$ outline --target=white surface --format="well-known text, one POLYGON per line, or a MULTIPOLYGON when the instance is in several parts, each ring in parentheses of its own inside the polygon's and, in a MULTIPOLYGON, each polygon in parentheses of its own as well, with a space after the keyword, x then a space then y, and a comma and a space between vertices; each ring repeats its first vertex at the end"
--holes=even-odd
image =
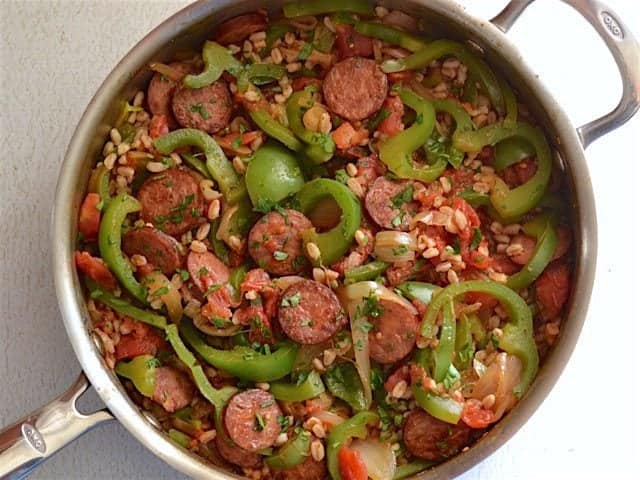
MULTIPOLYGON (((49 216, 57 174, 66 146, 86 104, 112 66, 151 28, 189 2, 183 0, 39 1, 0 0, 0 381, 0 427, 11 422, 62 392, 74 379, 80 368, 68 343, 54 296, 49 254, 49 216)), ((639 309, 635 297, 640 291, 637 279, 640 201, 640 117, 595 144, 587 151, 599 213, 600 243, 597 278, 589 315, 578 347, 554 391, 526 426, 496 454, 463 476, 463 480, 563 478, 599 479, 604 476, 617 479, 640 478, 640 420, 637 406, 640 401, 639 309)), ((536 1, 510 34, 577 125, 608 111, 617 102, 620 88, 614 64, 596 35, 574 11, 557 1, 536 1)), ((118 424, 107 425, 88 434, 44 465, 32 478, 48 479, 183 478, 148 452, 118 424)), ((640 33, 640 4, 635 0, 608 0, 609 5, 640 33)), ((480 16, 488 17, 500 9, 502 1, 461 1, 480 16)), ((91 393, 85 403, 95 408, 101 404, 91 393)))

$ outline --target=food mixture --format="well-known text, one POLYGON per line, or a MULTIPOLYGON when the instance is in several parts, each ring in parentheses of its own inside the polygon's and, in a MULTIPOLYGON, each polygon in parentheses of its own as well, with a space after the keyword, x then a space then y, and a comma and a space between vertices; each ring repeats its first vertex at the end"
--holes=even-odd
POLYGON ((507 82, 466 45, 422 31, 415 17, 361 1, 316 0, 288 3, 277 17, 260 10, 229 19, 214 28, 199 52, 180 52, 171 62, 148 65, 153 74, 147 88, 125 102, 93 170, 79 214, 76 265, 87 291, 87 308, 107 366, 116 372, 133 401, 156 418, 173 441, 215 465, 252 479, 390 480, 408 477, 469 449, 527 394, 542 360, 558 336, 571 285, 572 231, 568 223, 566 192, 543 131, 507 82))

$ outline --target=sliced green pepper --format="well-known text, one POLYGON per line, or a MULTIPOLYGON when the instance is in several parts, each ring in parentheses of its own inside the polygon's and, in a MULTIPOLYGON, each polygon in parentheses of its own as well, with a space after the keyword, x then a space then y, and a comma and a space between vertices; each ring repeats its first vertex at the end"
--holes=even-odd
POLYGON ((463 313, 458 319, 456 330, 455 348, 456 356, 454 360, 454 364, 458 370, 465 370, 471 367, 474 351, 472 330, 471 326, 472 322, 469 317, 463 313))
POLYGON ((457 424, 462 414, 463 405, 449 397, 440 396, 430 392, 426 392, 423 387, 416 384, 412 388, 414 395, 417 404, 432 416, 450 424, 457 424))
POLYGON ((471 188, 468 188, 456 195, 462 198, 473 207, 484 206, 489 206, 491 202, 488 194, 476 192, 471 188))
POLYGON ((505 113, 505 104, 502 90, 499 81, 487 64, 471 52, 462 44, 448 40, 437 40, 430 43, 424 48, 410 56, 402 59, 394 59, 383 62, 382 69, 385 73, 389 73, 410 70, 417 70, 426 67, 433 61, 445 56, 453 55, 463 62, 482 85, 497 112, 502 115, 505 113))
POLYGON ((310 432, 300 429, 296 436, 291 439, 281 447, 280 447, 276 453, 266 458, 265 463, 271 468, 279 470, 292 468, 303 462, 309 455, 311 436, 310 432))
POLYGON ((125 122, 117 128, 121 136, 121 141, 125 143, 129 144, 133 143, 137 130, 131 123, 125 122))
POLYGON ((340 12, 349 12, 364 15, 372 15, 373 11, 372 6, 369 0, 351 0, 347 2, 340 0, 298 0, 285 4, 283 7, 284 17, 291 18, 302 16, 312 16, 329 13, 340 12))
POLYGON ((103 210, 111 200, 109 185, 111 171, 103 165, 99 165, 93 172, 90 178, 88 191, 92 193, 97 193, 100 197, 100 199, 103 203, 103 210))
POLYGON ((156 378, 156 369, 159 364, 158 360, 151 355, 140 355, 128 361, 118 361, 115 367, 115 371, 118 375, 126 378, 132 381, 137 390, 146 397, 151 398, 155 390, 156 378))
POLYGON ((385 271, 390 265, 389 263, 378 260, 359 266, 345 271, 345 285, 346 285, 363 281, 374 280, 384 273, 385 271))
POLYGON ((257 85, 264 85, 281 79, 287 72, 285 66, 276 64, 252 64, 245 67, 237 77, 237 84, 239 92, 246 92, 249 87, 250 83, 257 85))
POLYGON ((196 330, 190 320, 184 318, 180 326, 180 330, 187 343, 209 364, 243 380, 258 382, 268 382, 282 378, 291 372, 299 346, 292 342, 287 342, 271 354, 261 354, 250 348, 238 346, 231 350, 219 350, 207 344, 204 339, 196 330))
POLYGON ((90 297, 95 300, 109 307, 115 311, 123 315, 150 325, 157 328, 164 329, 167 324, 166 317, 134 306, 124 299, 115 296, 109 292, 100 289, 95 285, 87 281, 87 285, 90 290, 90 297))
POLYGON ((375 426, 379 421, 379 417, 376 413, 368 411, 364 411, 356 414, 344 422, 334 427, 330 432, 326 442, 327 448, 327 465, 330 475, 333 480, 342 480, 339 470, 338 457, 338 453, 341 447, 352 438, 356 437, 362 439, 366 438, 368 433, 368 426, 375 426))
POLYGON ((172 440, 179 445, 184 448, 188 448, 191 444, 192 438, 180 431, 175 429, 169 429, 167 433, 172 440))
POLYGON ((495 149, 494 166, 496 171, 500 172, 508 167, 536 154, 535 148, 525 139, 517 137, 510 137, 496 144, 495 149))
POLYGON ((432 462, 424 460, 415 460, 409 463, 397 466, 392 480, 401 480, 411 476, 417 473, 421 472, 427 468, 435 465, 435 462, 432 462))
POLYGON ((356 368, 351 362, 344 362, 336 365, 327 371, 324 377, 327 387, 333 396, 342 399, 355 411, 363 411, 367 406, 367 401, 365 398, 364 391, 356 368))
POLYGON ((446 301, 443 307, 443 320, 440 329, 440 335, 438 340, 438 344, 434 351, 433 357, 434 361, 434 378, 436 382, 442 382, 446 376, 452 363, 455 346, 456 328, 456 320, 453 301, 446 301))
POLYGON ((350 246, 353 240, 356 230, 360 227, 361 215, 361 209, 360 202, 350 189, 338 181, 324 178, 319 178, 306 183, 296 196, 301 212, 307 215, 320 200, 329 196, 334 199, 342 211, 339 223, 334 228, 322 233, 317 233, 315 229, 304 231, 302 235, 305 243, 312 242, 317 245, 321 253, 320 262, 325 265, 330 265, 340 259, 350 246))
POLYGON ((136 112, 140 112, 144 110, 141 106, 131 106, 128 102, 124 100, 120 102, 121 106, 120 114, 113 125, 117 128, 119 127, 127 120, 131 113, 136 112))
POLYGON ((266 42, 266 51, 271 51, 272 48, 276 41, 283 37, 287 33, 295 30, 294 26, 288 23, 270 22, 268 26, 267 25, 265 44, 266 42))
POLYGON ((270 387, 270 392, 276 399, 291 402, 298 402, 314 398, 324 392, 325 388, 321 378, 317 371, 313 370, 308 375, 306 379, 300 385, 282 382, 273 382, 270 387))
POLYGON ((381 23, 363 22, 359 22, 355 24, 355 31, 363 35, 379 39, 391 44, 397 45, 412 52, 416 52, 426 47, 428 43, 420 37, 381 23))
POLYGON ((550 148, 541 130, 526 123, 517 123, 515 127, 509 128, 505 127, 500 124, 494 124, 473 132, 464 132, 454 138, 454 147, 466 152, 477 152, 487 145, 494 145, 509 138, 519 137, 526 140, 535 148, 538 168, 534 176, 521 186, 511 189, 500 178, 496 179, 495 185, 490 195, 492 205, 500 216, 506 219, 517 218, 526 213, 537 205, 543 197, 551 175, 552 164, 550 148))
POLYGON ((192 154, 183 153, 181 156, 189 166, 195 170, 204 177, 210 180, 214 180, 210 173, 206 166, 206 163, 199 159, 199 158, 192 154))
POLYGON ((122 231, 122 224, 128 214, 140 211, 141 205, 137 199, 123 193, 113 199, 104 210, 99 231, 98 242, 100 253, 102 258, 124 288, 135 298, 144 304, 147 304, 147 288, 137 281, 130 265, 121 251, 122 231))
POLYGON ((518 114, 517 101, 515 95, 509 84, 507 82, 503 77, 497 77, 501 89, 505 104, 505 117, 503 121, 503 126, 510 128, 516 126, 518 114))
POLYGON ((415 300, 415 298, 427 306, 430 302, 435 292, 441 288, 439 286, 424 282, 409 281, 397 286, 396 288, 402 295, 411 300, 415 300))
POLYGON ((235 301, 239 302, 242 300, 241 291, 241 285, 250 267, 246 263, 240 266, 233 269, 230 274, 229 279, 229 284, 233 290, 233 297, 235 301))
POLYGON ((289 122, 289 126, 293 133, 302 141, 307 144, 304 150, 305 155, 315 164, 323 163, 331 159, 335 151, 335 144, 330 134, 310 131, 304 126, 303 120, 303 116, 306 111, 314 105, 313 93, 317 87, 310 86, 300 91, 293 93, 287 102, 286 107, 287 115, 289 122))
POLYGON ((436 317, 445 304, 459 296, 471 292, 486 293, 499 300, 509 315, 510 321, 503 329, 503 334, 499 339, 499 348, 519 358, 523 365, 522 378, 514 392, 519 396, 525 392, 535 377, 538 368, 539 358, 533 334, 532 314, 526 302, 510 288, 501 284, 491 281, 473 280, 450 285, 439 292, 428 307, 421 325, 421 335, 426 336, 431 333, 429 326, 435 324, 436 317))
POLYGON ((161 154, 169 154, 180 147, 193 146, 202 150, 205 156, 207 169, 218 185, 226 201, 231 205, 238 203, 247 195, 245 184, 235 171, 232 164, 226 157, 217 142, 205 132, 195 129, 178 129, 154 140, 154 146, 161 154))
POLYGON ((330 53, 332 49, 336 39, 336 35, 320 21, 314 30, 313 45, 315 49, 321 52, 326 53, 330 53))
POLYGON ((235 76, 237 76, 243 68, 242 63, 236 59, 230 51, 226 48, 213 41, 206 41, 203 47, 202 56, 204 63, 204 68, 203 72, 197 75, 188 75, 184 77, 183 83, 186 87, 194 89, 204 87, 212 84, 217 81, 225 70, 235 76))
POLYGON ((555 251, 558 243, 556 231, 550 215, 542 214, 523 225, 523 229, 524 233, 537 238, 536 246, 530 259, 521 270, 508 278, 506 285, 516 291, 518 291, 532 284, 542 273, 553 257, 555 251))
POLYGON ((216 256, 221 260, 227 265, 229 265, 230 259, 230 250, 228 246, 221 240, 217 238, 217 234, 221 219, 218 217, 217 219, 211 222, 211 226, 208 238, 211 245, 216 256))
POLYGON ((280 142, 293 151, 300 152, 304 149, 304 145, 294 134, 290 129, 280 123, 271 116, 268 111, 261 109, 250 111, 250 116, 256 125, 269 136, 280 142))

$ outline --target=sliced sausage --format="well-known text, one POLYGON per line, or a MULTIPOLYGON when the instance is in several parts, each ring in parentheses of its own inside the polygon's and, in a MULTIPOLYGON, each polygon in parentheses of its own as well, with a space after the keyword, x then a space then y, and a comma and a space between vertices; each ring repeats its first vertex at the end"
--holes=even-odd
POLYGON ((147 260, 147 262, 160 269, 164 274, 169 275, 175 272, 182 262, 180 250, 180 244, 172 237, 152 227, 147 226, 129 231, 123 238, 123 251, 130 256, 136 254, 144 256, 147 260))
POLYGON ((511 260, 518 265, 525 265, 532 257, 536 247, 536 239, 532 237, 525 235, 521 234, 513 237, 511 244, 514 245, 522 245, 522 251, 514 255, 510 255, 511 260))
POLYGON ((197 179, 191 174, 183 170, 174 168, 153 176, 146 180, 141 187, 137 197, 142 205, 140 215, 145 222, 153 224, 156 228, 172 236, 180 235, 205 222, 204 213, 204 200, 197 179))
POLYGON ((312 456, 308 456, 303 462, 292 468, 278 471, 275 476, 276 480, 323 480, 327 478, 327 471, 326 462, 314 460, 312 456))
POLYGON ((373 324, 373 329, 369 331, 370 357, 381 364, 389 364, 400 360, 407 356, 414 348, 419 323, 419 319, 405 306, 392 300, 380 299, 378 303, 382 310, 378 317, 369 317, 369 321, 373 324))
POLYGON ((388 81, 386 76, 380 69, 375 61, 359 57, 350 57, 334 65, 325 78, 323 90, 325 100, 331 111, 340 116, 352 121, 362 120, 372 115, 381 108, 388 92, 388 81))
POLYGON ((211 252, 207 251, 202 253, 191 251, 187 258, 187 269, 195 286, 203 293, 215 285, 224 285, 228 282, 230 274, 229 268, 211 252))
POLYGON ((338 24, 336 27, 336 48, 340 59, 357 56, 360 57, 369 57, 373 56, 373 42, 371 38, 357 33, 352 25, 348 24, 338 24))
MULTIPOLYGON (((147 92, 147 103, 152 114, 158 116, 165 115, 171 125, 175 125, 175 120, 172 111, 171 105, 174 92, 178 84, 178 82, 167 77, 159 73, 156 73, 149 84, 147 92)), ((171 68, 182 74, 194 73, 194 64, 187 62, 174 62, 167 65, 171 68)))
POLYGON ((209 133, 216 133, 229 123, 232 112, 232 100, 225 80, 220 80, 208 86, 196 89, 189 88, 183 85, 177 86, 172 99, 172 111, 178 123, 185 128, 193 128, 205 131, 209 133))
POLYGON ((249 253, 259 266, 270 273, 277 275, 288 275, 301 272, 309 263, 304 255, 303 243, 301 233, 306 230, 314 227, 311 221, 300 212, 288 209, 281 212, 272 211, 263 216, 252 228, 248 236, 249 248, 249 253))
POLYGON ((406 419, 403 430, 403 440, 410 453, 417 457, 430 461, 439 461, 452 456, 471 443, 475 436, 471 428, 461 422, 454 425, 439 420, 420 409, 414 409, 406 419))
POLYGON ((257 453, 248 451, 241 448, 224 435, 217 435, 215 439, 215 444, 219 454, 227 461, 237 466, 249 468, 258 468, 262 463, 262 456, 257 453))
POLYGON ((418 209, 418 203, 413 201, 412 193, 413 191, 413 182, 409 181, 395 181, 382 176, 376 179, 371 186, 365 198, 365 206, 372 219, 382 228, 395 230, 406 231, 410 230, 410 225, 411 219, 418 209))
POLYGON ((567 264, 559 262, 554 262, 549 265, 535 282, 536 301, 540 307, 540 314, 543 320, 551 320, 560 314, 569 297, 570 289, 571 271, 567 264))
POLYGON ((165 366, 156 368, 156 375, 155 386, 152 399, 163 407, 166 411, 171 413, 187 406, 191 403, 194 395, 194 389, 193 385, 187 376, 182 372, 172 367, 165 366))
POLYGON ((267 29, 267 24, 266 19, 262 14, 252 13, 235 17, 225 21, 217 27, 216 41, 222 45, 235 44, 240 44, 253 33, 267 29))
POLYGON ((285 334, 294 341, 303 344, 319 344, 329 339, 346 324, 346 318, 337 297, 330 288, 316 281, 304 279, 288 287, 282 295, 278 312, 278 319, 285 334))
POLYGON ((273 445, 281 430, 278 418, 283 413, 272 395, 264 390, 256 389, 249 389, 235 395, 230 400, 224 414, 224 422, 230 438, 240 447, 251 452, 255 452, 273 445))

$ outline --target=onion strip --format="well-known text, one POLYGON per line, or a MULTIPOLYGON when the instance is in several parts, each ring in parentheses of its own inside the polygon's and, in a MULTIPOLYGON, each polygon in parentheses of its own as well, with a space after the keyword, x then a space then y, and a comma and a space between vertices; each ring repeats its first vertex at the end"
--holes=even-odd
POLYGON ((154 271, 144 276, 143 282, 148 288, 150 300, 160 299, 165 306, 167 310, 168 315, 172 322, 179 324, 183 314, 183 310, 180 293, 164 274, 158 271, 154 271))

